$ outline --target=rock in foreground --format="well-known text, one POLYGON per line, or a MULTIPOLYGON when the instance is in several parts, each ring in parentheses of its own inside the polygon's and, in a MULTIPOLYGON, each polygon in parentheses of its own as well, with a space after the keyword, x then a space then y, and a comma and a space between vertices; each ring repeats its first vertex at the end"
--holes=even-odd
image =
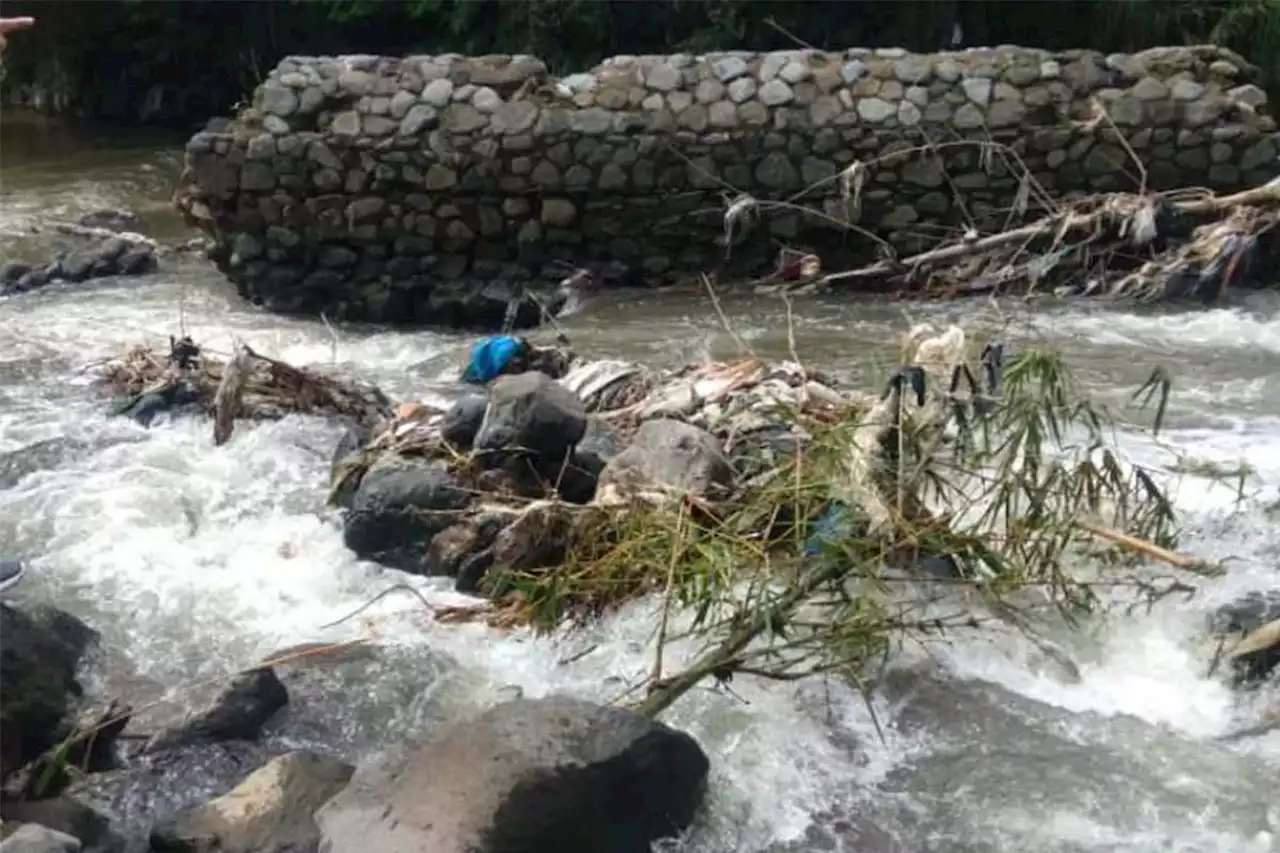
POLYGON ((79 853, 84 848, 76 838, 33 823, 23 825, 0 844, 0 853, 79 853))
POLYGON ((252 774, 233 790, 155 827, 150 842, 152 850, 176 853, 215 850, 225 853, 293 853, 315 849, 318 833, 313 817, 314 812, 345 785, 351 776, 352 768, 343 762, 306 752, 296 752, 273 759, 252 774))
POLYGON ((0 718, 0 778, 5 777, 54 746, 71 732, 70 715, 82 692, 76 673, 81 659, 96 639, 95 632, 74 616, 52 608, 19 609, 0 604, 0 718))
POLYGON ((710 763, 693 738, 631 712, 564 697, 518 701, 497 706, 477 718, 453 724, 413 752, 396 772, 377 778, 358 778, 316 814, 321 830, 321 853, 368 851, 394 853, 649 853, 653 840, 676 835, 690 823, 701 802, 710 763))

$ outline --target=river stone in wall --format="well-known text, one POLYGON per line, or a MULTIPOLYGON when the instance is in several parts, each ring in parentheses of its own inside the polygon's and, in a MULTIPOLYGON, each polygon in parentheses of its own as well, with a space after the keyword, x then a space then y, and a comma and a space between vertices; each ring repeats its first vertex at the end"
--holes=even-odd
POLYGON ((627 853, 649 853, 652 840, 676 835, 690 823, 702 800, 709 763, 692 737, 630 712, 564 697, 517 701, 496 706, 475 719, 456 722, 407 755, 396 769, 357 774, 349 787, 316 813, 322 836, 320 853, 374 850, 384 853, 627 853))
POLYGON ((585 72, 556 79, 541 61, 527 56, 287 57, 234 119, 190 138, 177 202, 190 221, 217 239, 213 257, 244 295, 274 310, 376 321, 476 326, 500 321, 507 298, 530 292, 549 302, 567 267, 586 265, 605 283, 662 282, 714 270, 723 279, 757 275, 774 266, 778 244, 818 253, 828 270, 865 261, 876 244, 864 232, 877 232, 903 249, 916 248, 933 223, 998 228, 1023 191, 1009 164, 1017 160, 1052 194, 1137 188, 1131 151, 1143 160, 1148 186, 1203 185, 1227 190, 1277 175, 1277 135, 1256 68, 1224 48, 1198 46, 1151 49, 1131 56, 1007 47, 934 54, 863 50, 614 57, 585 72), (800 191, 815 216, 778 206, 745 204, 751 214, 724 221, 735 192, 760 200, 793 199, 800 191), (1094 121, 1099 104, 1112 121, 1094 121))

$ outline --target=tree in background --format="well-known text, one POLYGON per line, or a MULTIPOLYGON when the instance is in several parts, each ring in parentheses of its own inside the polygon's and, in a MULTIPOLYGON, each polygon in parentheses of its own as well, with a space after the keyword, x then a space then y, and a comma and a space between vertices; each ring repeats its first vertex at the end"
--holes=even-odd
POLYGON ((1104 51, 1132 51, 1158 45, 1215 42, 1233 48, 1264 68, 1269 85, 1280 82, 1280 0, 897 0, 644 0, 277 0, 271 3, 204 0, 6 0, 5 15, 37 15, 42 23, 6 53, 6 89, 39 84, 59 89, 80 114, 106 119, 166 123, 186 129, 212 115, 225 113, 287 54, 382 53, 526 53, 541 57, 558 73, 587 68, 610 54, 700 52, 721 49, 771 50, 806 44, 821 48, 901 46, 914 51, 946 50, 960 34, 959 47, 1010 43, 1056 49, 1086 47, 1104 51))

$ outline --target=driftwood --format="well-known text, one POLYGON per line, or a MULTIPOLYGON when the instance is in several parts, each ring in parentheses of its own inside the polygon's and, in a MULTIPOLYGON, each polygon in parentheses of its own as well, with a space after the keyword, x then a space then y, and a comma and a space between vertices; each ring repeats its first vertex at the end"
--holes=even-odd
POLYGON ((1221 198, 1208 194, 1186 199, 1186 192, 1144 195, 1120 193, 1091 196, 1074 202, 1034 222, 983 238, 970 233, 957 242, 904 258, 883 259, 861 268, 831 273, 817 280, 820 287, 921 293, 930 296, 990 293, 1020 295, 1104 295, 1148 301, 1188 297, 1217 302, 1226 287, 1262 284, 1251 276, 1263 255, 1275 250, 1268 243, 1273 226, 1280 221, 1280 183, 1272 183, 1221 198))
POLYGON ((234 427, 234 419, 241 414, 243 403, 242 398, 251 373, 253 369, 251 350, 242 345, 237 347, 237 352, 225 366, 214 396, 214 444, 219 447, 229 439, 234 427))

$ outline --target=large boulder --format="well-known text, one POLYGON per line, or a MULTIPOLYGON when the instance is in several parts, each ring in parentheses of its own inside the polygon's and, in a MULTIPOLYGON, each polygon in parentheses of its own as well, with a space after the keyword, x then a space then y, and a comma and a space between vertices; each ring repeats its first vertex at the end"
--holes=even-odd
POLYGON ((97 638, 96 633, 77 618, 63 611, 48 607, 38 607, 22 610, 0 603, 0 719, 0 778, 5 777, 55 746, 70 734, 72 713, 83 691, 77 679, 77 670, 84 655, 97 638))
POLYGON ((315 849, 320 834, 313 813, 346 785, 353 771, 351 765, 309 752, 293 752, 269 761, 229 792, 159 823, 151 831, 150 846, 155 853, 201 853, 215 850, 221 853, 301 853, 315 849))
POLYGON ((435 535, 454 524, 472 501, 472 494, 459 486, 443 461, 430 462, 387 455, 375 462, 361 479, 344 522, 344 543, 357 555, 400 570, 417 573, 422 572, 428 547, 435 535))
POLYGON ((526 373, 501 377, 491 385, 489 401, 483 421, 474 440, 475 449, 483 451, 500 451, 521 450, 533 455, 541 472, 552 477, 585 433, 587 424, 587 417, 582 401, 571 391, 542 373, 531 371, 526 373))
POLYGON ((724 493, 734 482, 734 470, 725 455, 721 442, 703 429, 680 421, 659 418, 645 422, 639 427, 628 446, 606 464, 600 475, 596 499, 603 503, 623 502, 636 494, 655 490, 693 494, 698 496, 715 497, 724 493))
POLYGON ((321 853, 373 850, 386 853, 649 853, 653 840, 677 835, 691 822, 703 796, 710 762, 692 737, 631 712, 566 697, 522 699, 496 706, 475 719, 453 723, 405 757, 391 772, 358 774, 349 787, 316 813, 322 834, 321 853))

